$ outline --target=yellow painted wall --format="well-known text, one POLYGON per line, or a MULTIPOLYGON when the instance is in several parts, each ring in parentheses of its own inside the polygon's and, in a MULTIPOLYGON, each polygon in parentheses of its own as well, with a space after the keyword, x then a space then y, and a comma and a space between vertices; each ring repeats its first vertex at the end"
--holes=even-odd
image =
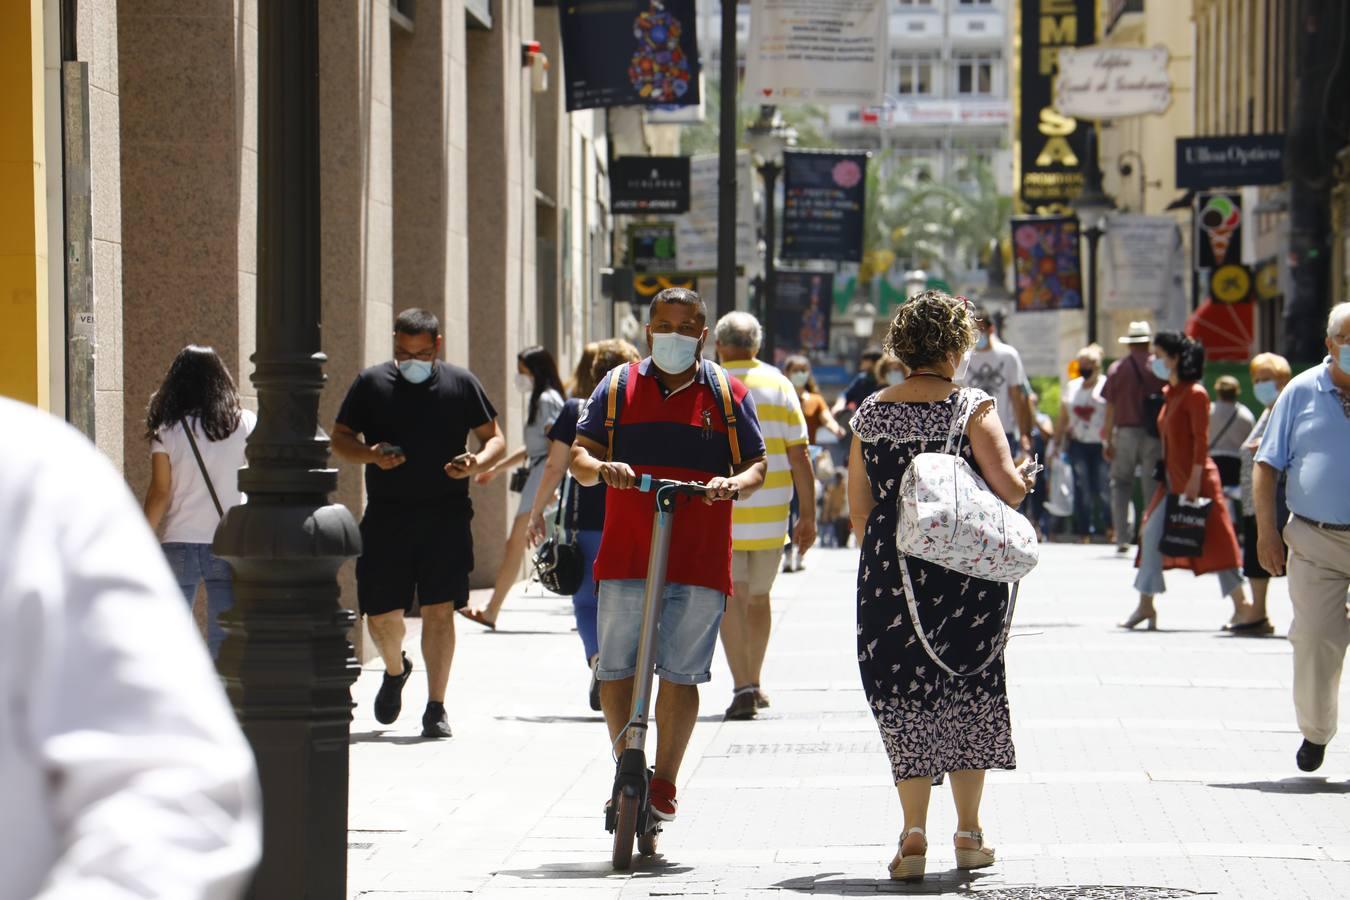
POLYGON ((0 3, 0 394, 45 407, 49 406, 45 151, 43 96, 43 41, 42 0, 6 0, 0 3))

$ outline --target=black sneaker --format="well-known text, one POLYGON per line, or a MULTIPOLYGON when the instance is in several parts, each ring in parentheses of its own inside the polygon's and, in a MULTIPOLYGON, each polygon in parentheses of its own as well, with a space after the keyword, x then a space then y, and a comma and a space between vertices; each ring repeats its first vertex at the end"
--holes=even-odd
POLYGON ((1306 772, 1313 772, 1320 768, 1323 763, 1326 745, 1318 744, 1305 739, 1296 754, 1296 761, 1299 769, 1306 772))
POLYGON ((438 702, 428 702, 422 720, 423 727, 422 736, 426 738, 450 738, 452 735, 444 705, 438 702))
POLYGON ((591 676, 588 694, 588 698, 590 707, 593 711, 601 711, 602 707, 600 695, 600 683, 596 674, 596 670, 598 662, 598 656, 592 658, 590 667, 591 671, 591 676))
POLYGON ((401 711, 401 692, 413 669, 410 659, 403 653, 403 672, 395 677, 385 672, 382 684, 374 703, 374 715, 379 723, 387 725, 395 722, 401 711))
POLYGON ((724 713, 724 721, 738 721, 751 720, 757 718, 757 710, 753 690, 742 690, 734 694, 731 704, 724 713))

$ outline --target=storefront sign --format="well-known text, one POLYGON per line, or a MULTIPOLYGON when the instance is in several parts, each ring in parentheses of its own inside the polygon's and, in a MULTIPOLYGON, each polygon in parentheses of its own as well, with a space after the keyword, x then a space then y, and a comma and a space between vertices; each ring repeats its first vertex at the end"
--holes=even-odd
POLYGON ((635 272, 642 273, 672 272, 677 270, 674 223, 669 222, 633 224, 629 226, 629 261, 635 272))
POLYGON ((1171 83, 1168 69, 1169 53, 1166 48, 1115 48, 1092 46, 1079 49, 1064 49, 1058 55, 1059 72, 1055 80, 1055 110, 1064 115, 1090 119, 1111 119, 1165 112, 1171 102, 1171 83))
POLYGON ((1087 126, 1055 110, 1053 103, 1053 82, 1061 50, 1091 44, 1096 32, 1096 0, 1024 0, 1020 4, 1021 54, 1019 132, 1019 180, 1014 193, 1024 211, 1046 214, 1067 212, 1067 204, 1081 191, 1087 126))
POLYGON ((794 104, 880 104, 884 93, 889 29, 887 0, 831 0, 826 4, 815 0, 752 0, 744 93, 746 102, 781 105, 794 104))
POLYGON ((699 104, 699 68, 694 0, 577 0, 559 6, 563 52, 563 75, 567 111, 614 106, 690 106, 699 104))
POLYGON ((833 273, 786 270, 779 269, 775 275, 776 289, 770 326, 775 332, 775 358, 772 363, 779 366, 788 355, 802 354, 818 359, 829 351, 830 321, 833 291, 833 273))
POLYGON ((860 261, 862 256, 867 153, 790 152, 785 155, 783 228, 781 256, 786 259, 860 261))
POLYGON ((1083 304, 1079 247, 1079 223, 1075 216, 1052 216, 1048 217, 1016 217, 1012 221, 1017 307, 1018 311, 1037 311, 1081 308, 1083 304))
POLYGON ((1179 188, 1202 189, 1281 184, 1284 180, 1284 152, 1286 141, 1284 135, 1250 135, 1176 139, 1176 181, 1179 188))
MULTIPOLYGON (((677 270, 684 273, 716 273, 718 260, 718 157, 714 155, 694 156, 690 163, 690 202, 688 212, 676 219, 677 270)), ((738 267, 742 269, 756 260, 757 236, 755 225, 754 176, 749 151, 739 151, 736 158, 737 200, 736 208, 737 258, 738 267)))
POLYGON ((690 157, 618 157, 612 161, 610 169, 611 208, 614 213, 666 213, 675 214, 687 212, 690 202, 690 157))

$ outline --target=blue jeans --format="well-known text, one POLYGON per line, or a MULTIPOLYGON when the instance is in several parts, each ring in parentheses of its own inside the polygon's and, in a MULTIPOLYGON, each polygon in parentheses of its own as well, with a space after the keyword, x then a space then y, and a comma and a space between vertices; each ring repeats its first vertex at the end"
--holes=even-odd
MULTIPOLYGON (((663 680, 678 684, 697 685, 711 680, 710 671, 726 601, 726 595, 708 588, 668 582, 665 587, 664 602, 657 632, 656 673, 663 680)), ((600 681, 615 681, 633 677, 636 672, 646 585, 643 579, 602 581, 599 588, 598 623, 601 653, 596 675, 600 681)))
MULTIPOLYGON (((1155 596, 1165 592, 1164 569, 1164 557, 1160 548, 1165 533, 1166 503, 1165 497, 1146 518, 1140 532, 1140 562, 1134 586, 1141 594, 1155 596)), ((1221 594, 1226 598, 1245 582, 1237 568, 1221 570, 1217 572, 1221 594)))
POLYGON ((220 615, 232 608, 234 601, 231 569, 225 561, 213 555, 209 544, 186 543, 165 543, 161 547, 189 606, 193 603, 198 585, 204 580, 207 594, 206 639, 212 659, 217 658, 225 633, 218 620, 220 615))
POLYGON ((1075 441, 1069 445, 1069 454, 1074 476, 1074 493, 1073 512, 1076 534, 1095 535, 1103 528, 1110 515, 1109 498, 1109 466, 1104 457, 1102 445, 1075 441))
POLYGON ((588 662, 599 653, 597 626, 598 595, 593 572, 601 541, 602 531, 580 531, 575 533, 576 541, 582 556, 583 580, 579 589, 572 599, 577 630, 582 641, 588 662))

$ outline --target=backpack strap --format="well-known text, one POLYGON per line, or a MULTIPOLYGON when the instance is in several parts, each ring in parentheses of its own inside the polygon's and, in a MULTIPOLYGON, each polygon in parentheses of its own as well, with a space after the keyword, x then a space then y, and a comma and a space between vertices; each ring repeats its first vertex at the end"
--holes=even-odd
POLYGON ((608 387, 607 406, 605 426, 608 436, 608 448, 607 461, 614 461, 614 438, 619 409, 620 397, 626 389, 626 379, 628 364, 624 363, 612 369, 608 377, 609 382, 608 387))
POLYGON ((740 467, 742 459, 737 430, 737 419, 734 400, 726 371, 720 366, 708 360, 704 360, 704 370, 708 383, 720 405, 726 426, 732 461, 733 470, 740 467))
POLYGON ((946 443, 943 452, 948 455, 959 454, 962 441, 964 437, 965 428, 971 414, 970 405, 970 396, 967 388, 958 388, 946 443))

